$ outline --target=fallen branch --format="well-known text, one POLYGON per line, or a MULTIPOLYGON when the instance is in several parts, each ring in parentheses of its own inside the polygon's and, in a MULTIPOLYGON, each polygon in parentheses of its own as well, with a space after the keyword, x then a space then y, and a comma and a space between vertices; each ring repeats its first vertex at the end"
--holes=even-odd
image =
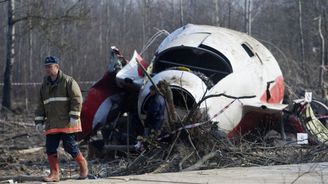
POLYGON ((103 148, 103 150, 107 150, 111 151, 113 150, 120 151, 135 150, 136 150, 135 146, 133 145, 105 145, 103 148))
POLYGON ((177 141, 180 136, 180 133, 182 132, 179 131, 173 143, 172 144, 166 157, 165 160, 168 160, 169 157, 177 141))
POLYGON ((0 140, 0 143, 3 142, 10 140, 14 140, 13 139, 25 136, 29 136, 28 135, 27 133, 22 133, 24 134, 19 134, 14 136, 5 138, 5 139, 0 140))
POLYGON ((18 121, 13 121, 7 122, 6 120, 2 119, 0 119, 0 123, 2 123, 8 126, 18 125, 21 126, 25 127, 26 126, 33 127, 36 125, 33 123, 28 123, 20 121, 16 122, 18 121))
POLYGON ((196 170, 203 166, 204 163, 210 159, 216 156, 218 152, 217 151, 213 151, 215 152, 212 152, 202 157, 203 158, 198 161, 193 165, 183 170, 184 171, 191 171, 196 170))
POLYGON ((40 176, 30 176, 24 175, 20 175, 18 176, 6 176, 0 177, 0 181, 12 180, 16 182, 22 182, 37 181, 42 181, 42 177, 40 176))
POLYGON ((199 153, 192 140, 189 132, 186 130, 186 131, 188 134, 188 139, 191 145, 195 151, 197 156, 198 156, 199 159, 200 157, 199 153))
MULTIPOLYGON (((26 182, 39 181, 43 181, 43 176, 32 176, 24 175, 21 175, 17 176, 6 176, 0 177, 0 182, 2 181, 6 181, 13 180, 15 182, 20 182, 18 183, 26 182)), ((73 177, 64 177, 60 178, 61 181, 66 180, 78 179, 79 176, 77 175, 73 177)))
POLYGON ((33 148, 21 150, 18 151, 19 154, 29 154, 37 152, 45 148, 41 147, 36 147, 38 148, 33 148))
POLYGON ((191 152, 190 154, 183 158, 179 164, 179 171, 180 171, 184 170, 182 169, 183 163, 191 157, 195 152, 195 151, 191 152))
POLYGON ((236 96, 227 95, 224 93, 219 93, 221 94, 216 94, 204 96, 198 103, 194 105, 194 106, 191 110, 187 116, 184 121, 187 122, 191 120, 191 118, 196 111, 204 101, 210 98, 215 98, 223 96, 224 97, 237 100, 238 99, 247 99, 257 97, 254 95, 248 96, 234 97, 236 96))

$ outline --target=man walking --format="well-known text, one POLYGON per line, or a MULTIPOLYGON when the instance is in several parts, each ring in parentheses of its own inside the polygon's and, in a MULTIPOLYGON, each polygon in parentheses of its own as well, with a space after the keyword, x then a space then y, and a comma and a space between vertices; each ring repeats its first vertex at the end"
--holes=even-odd
POLYGON ((61 140, 62 140, 64 149, 67 152, 73 157, 80 167, 80 179, 84 179, 87 178, 88 172, 87 162, 80 151, 75 140, 75 133, 81 131, 80 115, 82 104, 82 97, 80 89, 76 81, 71 77, 63 73, 59 68, 59 59, 50 55, 44 60, 45 77, 40 90, 38 105, 35 115, 36 130, 45 134, 46 136, 46 150, 50 167, 50 175, 43 178, 44 181, 49 182, 57 182, 60 180, 59 171, 59 163, 57 155, 57 149, 61 140))

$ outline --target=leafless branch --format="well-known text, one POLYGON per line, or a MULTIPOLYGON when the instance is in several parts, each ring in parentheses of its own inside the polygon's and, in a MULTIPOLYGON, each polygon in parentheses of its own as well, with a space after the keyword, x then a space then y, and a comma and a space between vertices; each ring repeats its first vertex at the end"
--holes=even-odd
POLYGON ((71 13, 69 12, 76 8, 76 6, 83 0, 79 0, 70 7, 66 10, 66 14, 67 14, 71 13))
POLYGON ((215 152, 212 152, 202 157, 202 159, 201 159, 195 163, 195 164, 183 170, 184 171, 190 171, 199 169, 205 162, 214 157, 217 155, 217 151, 213 151, 215 152))
POLYGON ((229 95, 222 93, 218 94, 216 94, 204 96, 193 108, 189 113, 187 117, 186 119, 185 117, 185 121, 187 122, 191 120, 190 119, 195 112, 197 110, 201 103, 202 103, 206 100, 210 98, 221 97, 221 96, 232 99, 242 99, 253 98, 256 96, 254 95, 248 96, 244 96, 238 97, 229 95))
POLYGON ((1 0, 0 3, 0 4, 3 3, 7 2, 9 0, 1 0))
POLYGON ((56 17, 48 17, 37 15, 26 15, 28 16, 21 17, 13 20, 12 22, 13 24, 23 21, 31 19, 34 19, 48 21, 61 21, 65 22, 66 21, 81 20, 85 20, 86 19, 79 16, 75 16, 67 15, 56 17))

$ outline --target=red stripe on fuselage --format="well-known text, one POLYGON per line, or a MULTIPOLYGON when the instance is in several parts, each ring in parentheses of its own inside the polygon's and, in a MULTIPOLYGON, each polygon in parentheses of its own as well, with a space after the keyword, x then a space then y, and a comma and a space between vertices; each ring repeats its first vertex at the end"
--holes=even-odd
POLYGON ((274 86, 270 89, 270 93, 271 97, 267 102, 267 95, 265 90, 264 93, 263 93, 260 99, 262 102, 271 103, 281 103, 283 99, 284 95, 284 81, 283 76, 279 76, 275 79, 274 86))
MULTIPOLYGON (((145 62, 145 61, 137 52, 137 59, 142 66, 143 66, 146 70, 149 64, 145 62)), ((143 77, 144 76, 143 73, 143 68, 142 70, 141 66, 138 65, 137 72, 138 70, 138 75, 139 77, 143 77)))
POLYGON ((91 135, 92 129, 92 124, 94 116, 96 113, 99 107, 105 99, 109 96, 119 92, 120 90, 116 84, 115 78, 116 74, 115 73, 109 74, 111 73, 106 72, 104 76, 96 83, 94 84, 88 92, 87 96, 82 106, 81 117, 82 132, 78 134, 78 138, 79 140, 87 138, 91 135))
POLYGON ((240 122, 232 131, 227 134, 227 137, 230 139, 236 136, 244 135, 250 132, 256 128, 261 126, 264 128, 272 127, 276 126, 276 122, 280 122, 280 118, 282 118, 277 114, 263 113, 257 112, 249 112, 245 114, 240 122))
MULTIPOLYGON (((242 119, 237 126, 230 131, 227 136, 228 138, 232 138, 236 135, 243 135, 249 132, 255 128, 261 125, 261 123, 265 123, 269 119, 271 119, 270 116, 275 117, 276 120, 278 118, 277 117, 267 114, 256 112, 248 112, 248 113, 244 115, 242 119)), ((267 102, 267 98, 266 91, 264 91, 263 95, 262 95, 260 100, 263 102, 270 103, 281 103, 283 99, 284 95, 284 83, 283 76, 278 76, 275 80, 274 86, 270 89, 270 93, 271 97, 267 102)))

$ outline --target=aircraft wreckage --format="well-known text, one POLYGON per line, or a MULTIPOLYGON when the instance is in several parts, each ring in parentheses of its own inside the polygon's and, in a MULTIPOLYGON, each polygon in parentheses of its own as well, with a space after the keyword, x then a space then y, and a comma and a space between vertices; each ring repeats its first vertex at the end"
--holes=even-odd
MULTIPOLYGON (((162 134, 157 137, 158 141, 175 134, 179 131, 193 128, 210 123, 216 126, 220 135, 230 139, 247 134, 258 128, 268 129, 276 129, 284 135, 284 131, 288 131, 294 134, 301 133, 308 133, 314 137, 316 141, 328 144, 328 131, 326 125, 328 110, 322 102, 301 99, 294 102, 291 108, 282 103, 284 96, 284 80, 283 75, 276 60, 269 50, 258 41, 249 35, 239 32, 224 28, 210 26, 189 24, 176 30, 167 36, 158 47, 151 62, 146 62, 136 51, 130 61, 126 61, 119 51, 113 47, 111 51, 110 63, 107 71, 102 78, 93 85, 89 91, 83 104, 81 116, 83 131, 79 136, 80 139, 88 139, 98 132, 102 133, 105 145, 112 138, 115 131, 124 124, 120 134, 124 137, 130 136, 135 138, 139 135, 143 135, 143 124, 146 118, 147 104, 149 100, 150 86, 154 85, 166 99, 165 122, 163 123, 162 134), (320 111, 314 113, 311 106, 320 111), (160 88, 160 84, 165 84, 164 90, 160 88), (317 117, 319 112, 321 117, 317 117)), ((137 140, 132 138, 131 142, 118 141, 117 144, 129 144, 134 149, 137 140)))

